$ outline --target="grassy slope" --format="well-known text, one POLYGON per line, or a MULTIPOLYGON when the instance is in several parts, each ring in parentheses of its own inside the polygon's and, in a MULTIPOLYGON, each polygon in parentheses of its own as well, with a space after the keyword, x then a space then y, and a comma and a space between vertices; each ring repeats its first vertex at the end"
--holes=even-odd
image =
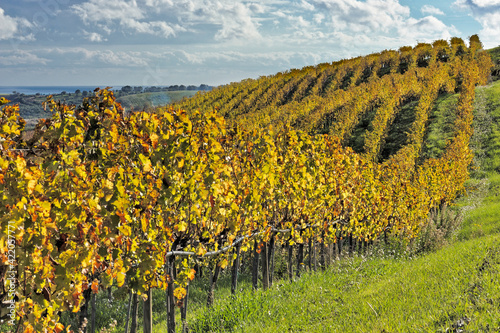
MULTIPOLYGON (((478 132, 483 129, 482 138, 476 148, 484 151, 483 170, 475 173, 475 179, 471 179, 471 187, 479 189, 470 196, 459 201, 459 205, 466 211, 466 218, 458 235, 458 241, 438 251, 413 258, 406 256, 396 258, 390 255, 359 257, 340 261, 324 272, 307 275, 294 283, 282 282, 266 293, 247 290, 237 296, 234 300, 221 298, 213 309, 195 311, 190 321, 192 330, 201 331, 282 332, 443 332, 456 332, 463 328, 467 331, 500 332, 500 199, 498 195, 500 187, 499 163, 500 123, 500 81, 485 88, 478 88, 478 104, 488 110, 486 117, 490 128, 475 128, 478 132)), ((436 117, 446 117, 447 105, 454 105, 454 96, 440 100, 435 112, 436 117)), ((429 134, 428 152, 433 155, 443 144, 437 138, 434 127, 429 134)), ((221 286, 220 293, 228 293, 221 286)), ((439 125, 446 131, 446 126, 439 125)))
POLYGON ((273 332, 432 332, 442 331, 468 321, 467 330, 495 331, 500 329, 500 281, 498 273, 500 269, 500 236, 492 235, 483 238, 457 243, 438 252, 414 259, 397 259, 386 257, 355 258, 342 261, 322 273, 307 275, 292 284, 284 283, 265 293, 248 291, 238 296, 234 301, 226 300, 220 302, 214 309, 205 312, 193 329, 200 332, 212 331, 273 332))
POLYGON ((197 93, 197 91, 191 91, 186 90, 182 91, 171 91, 161 92, 147 93, 135 94, 117 98, 117 100, 127 109, 132 108, 136 110, 148 109, 157 106, 162 106, 167 104, 181 101, 183 98, 187 97, 187 98, 191 97, 197 93))

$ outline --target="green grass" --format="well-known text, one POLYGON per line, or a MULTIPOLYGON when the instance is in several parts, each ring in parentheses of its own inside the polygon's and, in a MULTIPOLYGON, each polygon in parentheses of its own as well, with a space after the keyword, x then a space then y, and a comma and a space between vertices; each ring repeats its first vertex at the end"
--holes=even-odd
POLYGON ((468 211, 467 216, 457 236, 459 240, 468 240, 494 234, 500 234, 500 174, 496 173, 490 173, 486 178, 480 179, 474 179, 470 182, 475 192, 471 194, 474 198, 470 200, 463 200, 463 209, 468 211), (477 192, 484 192, 481 194, 477 195, 477 192))
POLYGON ((197 93, 197 91, 191 91, 186 90, 182 91, 169 91, 146 93, 134 94, 120 97, 116 100, 121 103, 127 110, 133 109, 137 111, 152 109, 158 106, 163 106, 172 103, 178 102, 187 97, 187 98, 191 97, 197 93))
POLYGON ((487 140, 484 142, 483 149, 486 154, 486 162, 484 166, 485 169, 500 172, 500 81, 496 81, 491 85, 486 88, 478 88, 483 98, 484 107, 488 110, 490 127, 487 140))
POLYGON ((454 130, 455 112, 458 99, 458 94, 444 94, 438 98, 432 111, 429 117, 429 124, 424 141, 423 154, 423 159, 439 157, 444 150, 448 141, 453 136, 454 130))
POLYGON ((497 234, 482 238, 457 243, 438 252, 417 258, 396 259, 389 257, 376 257, 347 259, 337 263, 324 272, 306 275, 294 283, 281 283, 268 292, 256 292, 246 291, 235 298, 221 301, 212 309, 203 311, 190 327, 196 332, 221 331, 254 332, 439 332, 444 332, 463 321, 468 321, 467 330, 500 330, 500 238, 497 234))

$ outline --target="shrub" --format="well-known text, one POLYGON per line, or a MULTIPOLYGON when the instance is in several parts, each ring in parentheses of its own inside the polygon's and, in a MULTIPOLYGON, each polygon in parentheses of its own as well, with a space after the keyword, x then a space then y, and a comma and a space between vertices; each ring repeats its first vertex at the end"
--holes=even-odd
POLYGON ((427 223, 422 230, 415 243, 414 251, 417 253, 435 251, 450 243, 455 238, 460 227, 464 219, 462 212, 460 210, 451 208, 444 204, 440 209, 434 209, 430 212, 427 223))

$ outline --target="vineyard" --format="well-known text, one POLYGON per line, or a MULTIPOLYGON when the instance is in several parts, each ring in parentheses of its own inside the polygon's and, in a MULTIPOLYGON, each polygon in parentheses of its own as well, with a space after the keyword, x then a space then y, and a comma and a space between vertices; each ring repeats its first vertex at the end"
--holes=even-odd
POLYGON ((25 122, 19 115, 19 108, 2 98, 0 116, 1 256, 2 304, 16 304, 1 316, 18 332, 92 331, 93 327, 90 311, 95 294, 111 287, 123 289, 130 295, 131 313, 127 326, 134 332, 138 296, 144 299, 144 332, 152 332, 152 289, 165 289, 169 332, 176 332, 175 311, 181 311, 183 331, 187 331, 186 315, 190 284, 203 270, 212 278, 207 304, 213 303, 214 287, 221 270, 232 267, 233 293, 237 290, 239 265, 251 265, 255 289, 260 276, 264 290, 273 284, 275 248, 287 248, 288 275, 300 274, 306 263, 324 266, 330 257, 343 252, 364 251, 381 238, 394 237, 413 240, 428 221, 428 215, 453 202, 464 190, 473 158, 469 143, 471 137, 475 86, 487 84, 493 64, 476 36, 470 38, 468 47, 460 38, 426 44, 290 71, 222 86, 152 112, 126 113, 109 89, 96 89, 93 96, 85 98, 81 105, 65 105, 49 97, 43 106, 52 112, 52 118, 40 120, 30 138, 23 134, 25 122), (425 157, 422 145, 428 130, 430 113, 438 96, 448 93, 459 93, 450 139, 438 157, 425 157), (78 314, 80 327, 65 327, 61 321, 63 311, 78 314), (404 126, 394 120, 411 111, 404 126))

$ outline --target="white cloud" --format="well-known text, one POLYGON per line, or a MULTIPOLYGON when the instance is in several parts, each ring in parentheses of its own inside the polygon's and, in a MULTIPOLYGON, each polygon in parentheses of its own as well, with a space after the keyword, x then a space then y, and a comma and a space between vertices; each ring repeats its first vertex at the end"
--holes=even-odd
POLYGON ((144 18, 143 12, 137 5, 136 1, 110 0, 91 0, 86 2, 72 6, 73 11, 86 23, 96 23, 110 21, 121 20, 126 18, 131 19, 140 19, 144 18))
POLYGON ((4 40, 8 39, 15 38, 26 40, 31 40, 35 37, 31 33, 24 35, 22 33, 22 28, 29 28, 33 25, 27 20, 23 18, 17 18, 6 15, 4 9, 0 7, 0 40, 4 40))
MULTIPOLYGON (((72 6, 73 11, 80 16, 84 22, 98 27, 97 34, 124 31, 128 33, 145 34, 167 38, 177 37, 180 32, 188 32, 194 39, 204 37, 203 42, 225 42, 234 43, 262 42, 272 45, 277 41, 294 43, 294 38, 310 38, 312 43, 316 43, 332 34, 341 32, 347 35, 356 36, 363 35, 370 41, 392 40, 398 42, 403 38, 410 38, 410 43, 425 33, 432 33, 427 39, 441 38, 457 30, 436 19, 424 18, 418 21, 410 15, 410 8, 401 4, 399 0, 298 0, 293 2, 278 0, 266 0, 255 2, 224 0, 86 0, 86 2, 72 6), (409 26, 419 30, 411 32, 409 26)), ((424 14, 433 15, 444 14, 437 7, 425 6, 421 9, 424 14)))
POLYGON ((266 4, 237 2, 229 0, 208 1, 202 0, 179 0, 175 1, 169 0, 89 0, 84 3, 72 6, 72 10, 87 24, 96 24, 102 29, 114 30, 109 25, 118 23, 121 28, 126 28, 134 32, 161 36, 166 38, 175 36, 179 32, 189 31, 200 29, 206 30, 208 25, 212 26, 214 31, 213 37, 217 40, 240 39, 247 40, 261 37, 258 31, 259 25, 259 20, 256 16, 264 13, 269 10, 266 4))
POLYGON ((458 33, 458 32, 453 26, 449 27, 447 26, 441 21, 433 16, 427 16, 417 20, 418 19, 411 18, 407 20, 407 24, 405 27, 401 27, 399 31, 400 31, 401 36, 407 36, 414 39, 420 42, 429 42, 438 39, 449 39, 458 33))
POLYGON ((356 0, 352 1, 346 0, 312 0, 319 11, 328 13, 331 26, 336 30, 349 30, 357 33, 362 32, 366 33, 373 32, 381 32, 386 33, 393 29, 395 26, 399 26, 410 13, 409 7, 400 5, 398 1, 392 0, 368 0, 365 2, 356 0))
MULTIPOLYGON (((384 48, 396 47, 400 44, 407 45, 418 41, 439 39, 451 37, 457 30, 452 26, 448 26, 438 19, 432 16, 417 19, 411 16, 409 7, 403 5, 397 0, 368 0, 364 1, 354 0, 310 0, 320 16, 314 17, 313 21, 317 24, 326 22, 331 28, 328 34, 336 38, 342 43, 348 43, 353 47, 358 47, 379 45, 379 49, 384 48)), ((421 11, 435 15, 442 13, 437 8, 430 6, 424 6, 421 11)))
POLYGON ((478 33, 486 49, 500 45, 500 0, 457 0, 452 4, 459 8, 470 10, 474 19, 482 25, 482 30, 478 33))
POLYGON ((0 52, 0 64, 7 66, 30 65, 45 65, 51 60, 44 58, 40 57, 32 52, 25 51, 21 50, 14 50, 16 51, 0 52))
POLYGON ((425 5, 421 8, 421 12, 424 14, 435 15, 444 15, 444 12, 438 8, 435 7, 431 5, 425 5))
POLYGON ((98 43, 107 41, 108 40, 101 35, 101 34, 94 32, 88 32, 84 31, 86 38, 87 39, 92 42, 96 42, 98 43))
POLYGON ((488 7, 496 6, 500 6, 500 1, 498 0, 472 0, 471 2, 476 5, 483 8, 488 7))
POLYGON ((313 5, 308 2, 304 0, 301 0, 301 3, 299 5, 300 8, 310 11, 314 11, 315 9, 314 5, 313 5))
POLYGON ((116 51, 105 49, 92 50, 81 47, 74 48, 58 47, 60 48, 48 49, 42 49, 38 51, 38 53, 57 60, 59 64, 71 63, 73 65, 85 64, 86 66, 93 67, 105 66, 110 68, 117 67, 123 67, 127 68, 134 67, 143 67, 148 65, 147 59, 144 58, 144 53, 139 51, 116 51))
POLYGON ((212 23, 222 26, 214 37, 218 40, 229 39, 257 39, 261 37, 260 33, 258 31, 259 24, 253 19, 251 9, 240 3, 235 3, 233 2, 231 6, 219 8, 218 12, 214 14, 212 23))
MULTIPOLYGON (((186 30, 178 25, 171 25, 163 21, 148 20, 148 15, 143 6, 139 6, 136 1, 113 0, 91 0, 84 3, 72 6, 72 10, 88 25, 95 24, 108 34, 114 30, 109 23, 117 23, 123 28, 127 28, 134 32, 146 34, 156 35, 167 38, 171 36, 175 36, 177 32, 186 30)), ((146 0, 146 5, 155 6, 160 2, 157 0, 146 0)))
POLYGON ((479 21, 483 28, 480 32, 481 39, 486 48, 494 47, 500 45, 500 10, 492 12, 483 14, 479 16, 474 16, 479 21))
POLYGON ((317 13, 315 14, 313 19, 315 23, 319 25, 320 24, 322 23, 325 18, 325 15, 321 13, 317 13))
POLYGON ((178 31, 182 31, 186 30, 177 25, 173 27, 165 22, 159 21, 147 22, 143 22, 132 19, 124 18, 121 22, 122 25, 132 29, 138 33, 142 33, 156 35, 161 36, 167 38, 171 36, 175 36, 178 31))

